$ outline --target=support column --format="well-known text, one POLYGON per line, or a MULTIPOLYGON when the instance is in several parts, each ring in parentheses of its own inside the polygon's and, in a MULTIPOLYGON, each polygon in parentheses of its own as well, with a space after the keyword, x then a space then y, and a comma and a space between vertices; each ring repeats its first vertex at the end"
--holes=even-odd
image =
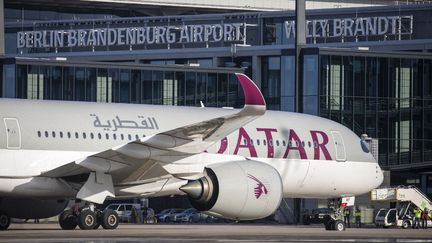
POLYGON ((0 0, 0 56, 6 55, 5 54, 5 37, 4 20, 4 0, 0 0))
MULTIPOLYGON (((306 42, 305 29, 305 0, 296 0, 296 7, 295 11, 296 17, 296 23, 295 27, 296 31, 295 40, 295 111, 301 113, 303 110, 303 102, 302 87, 303 83, 301 79, 301 71, 303 66, 303 62, 301 60, 301 49, 305 46, 306 42)), ((294 202, 294 218, 296 223, 300 223, 300 216, 301 212, 300 211, 301 199, 295 197, 294 202)))
POLYGON ((261 57, 257 56, 252 56, 252 79, 258 87, 259 88, 261 89, 262 79, 262 68, 261 57))
POLYGON ((212 66, 215 67, 219 67, 219 58, 217 57, 213 57, 212 60, 212 66))
POLYGON ((295 24, 296 29, 295 42, 296 55, 295 57, 296 61, 295 68, 295 112, 303 112, 302 98, 303 98, 302 92, 302 88, 301 71, 303 66, 303 62, 301 60, 301 49, 306 45, 305 24, 306 20, 305 19, 305 0, 296 0, 296 11, 295 9, 296 17, 296 26, 295 24))

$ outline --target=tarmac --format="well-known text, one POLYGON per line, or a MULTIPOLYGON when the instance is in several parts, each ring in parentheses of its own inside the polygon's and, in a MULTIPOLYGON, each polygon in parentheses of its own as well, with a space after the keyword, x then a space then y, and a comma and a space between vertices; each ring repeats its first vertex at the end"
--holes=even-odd
POLYGON ((94 230, 82 230, 78 229, 67 231, 62 229, 56 224, 45 224, 22 223, 20 224, 14 224, 6 231, 0 231, 0 242, 30 242, 34 243, 43 242, 93 242, 97 243, 108 242, 174 242, 178 243, 185 242, 258 242, 432 242, 432 228, 428 229, 406 229, 392 228, 388 229, 376 228, 349 228, 341 232, 331 231, 327 231, 319 225, 307 226, 273 225, 243 224, 154 224, 144 225, 122 224, 115 230, 105 230, 101 228, 94 230))

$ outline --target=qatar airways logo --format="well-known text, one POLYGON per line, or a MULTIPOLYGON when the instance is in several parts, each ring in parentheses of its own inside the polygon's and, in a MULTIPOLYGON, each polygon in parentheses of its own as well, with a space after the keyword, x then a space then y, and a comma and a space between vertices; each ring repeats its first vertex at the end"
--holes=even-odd
POLYGON ((256 199, 258 199, 264 194, 268 194, 268 190, 266 186, 260 180, 254 176, 250 174, 248 174, 248 178, 252 179, 254 181, 257 183, 255 189, 254 187, 254 191, 256 199))
MULTIPOLYGON (((274 128, 256 128, 259 137, 251 137, 244 127, 238 129, 238 135, 237 140, 233 147, 233 155, 241 154, 245 156, 258 157, 257 149, 260 145, 258 140, 263 141, 262 146, 266 146, 267 150, 266 158, 275 158, 275 157, 287 159, 300 159, 305 160, 309 159, 318 160, 332 160, 332 157, 327 147, 330 141, 329 136, 323 131, 315 130, 311 130, 307 133, 299 134, 293 129, 289 129, 281 135, 274 137, 273 135, 281 132, 274 128), (308 147, 314 153, 309 155, 309 158, 307 151, 308 147), (278 148, 282 153, 277 154, 275 153, 278 148)), ((226 137, 220 141, 220 146, 216 153, 223 154, 228 151, 229 143, 228 138, 226 137)))

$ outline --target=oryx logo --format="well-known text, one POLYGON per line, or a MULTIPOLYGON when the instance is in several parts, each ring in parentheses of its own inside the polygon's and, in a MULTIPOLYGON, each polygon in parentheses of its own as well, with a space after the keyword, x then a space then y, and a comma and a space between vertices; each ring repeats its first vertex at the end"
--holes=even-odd
POLYGON ((268 191, 265 185, 258 179, 254 176, 250 174, 248 174, 248 178, 252 179, 253 180, 257 183, 255 189, 254 187, 255 196, 258 200, 260 198, 262 194, 267 194, 268 192, 268 191))

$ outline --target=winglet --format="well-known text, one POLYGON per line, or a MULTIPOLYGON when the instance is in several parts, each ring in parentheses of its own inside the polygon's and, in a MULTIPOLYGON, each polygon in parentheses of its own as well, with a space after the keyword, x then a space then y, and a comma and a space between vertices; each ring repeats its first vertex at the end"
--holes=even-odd
POLYGON ((244 93, 245 99, 245 105, 256 105, 265 106, 266 104, 265 100, 260 90, 256 85, 249 77, 244 74, 240 73, 236 73, 235 75, 236 75, 242 87, 244 93))

